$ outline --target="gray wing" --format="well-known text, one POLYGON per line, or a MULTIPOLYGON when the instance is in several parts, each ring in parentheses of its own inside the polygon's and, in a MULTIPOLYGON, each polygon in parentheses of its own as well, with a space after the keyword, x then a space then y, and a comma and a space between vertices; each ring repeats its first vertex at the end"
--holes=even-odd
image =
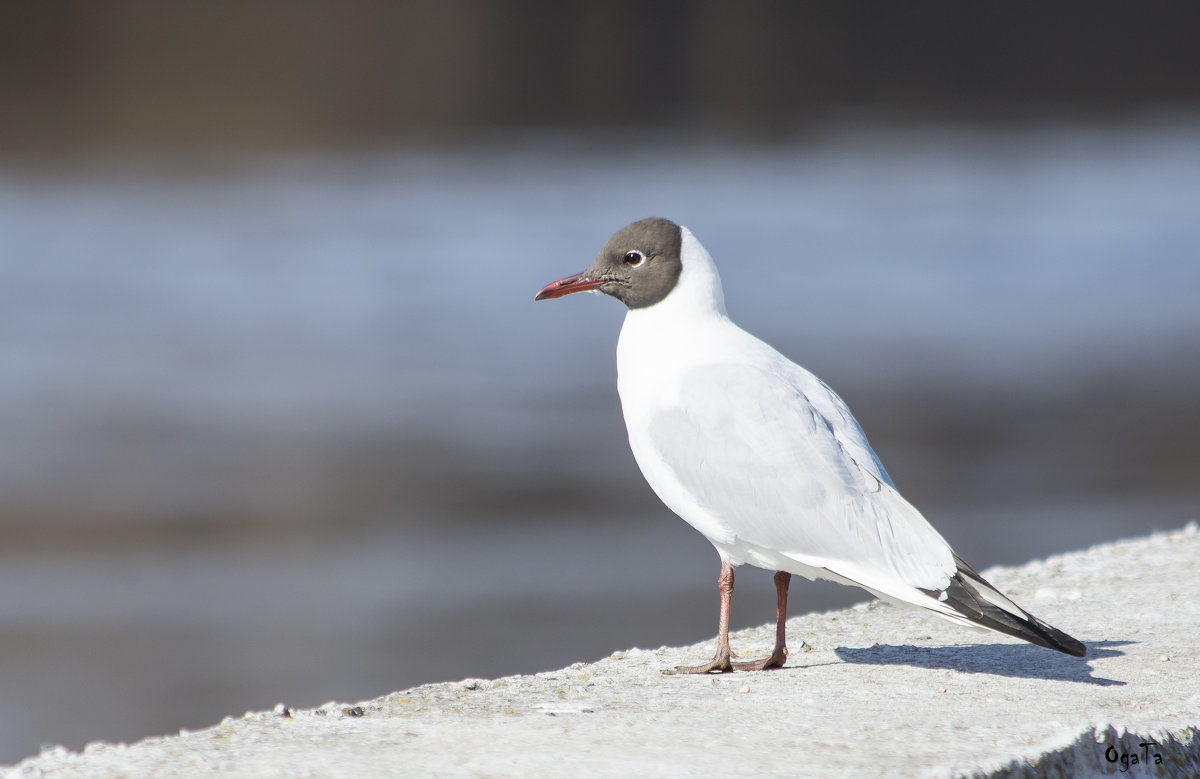
POLYGON ((827 570, 878 591, 909 601, 912 588, 944 588, 955 570, 952 550, 923 517, 899 495, 846 405, 834 392, 802 368, 782 359, 778 366, 712 365, 695 369, 685 375, 679 404, 655 413, 648 432, 651 445, 692 499, 744 542, 780 553, 806 565, 827 570))

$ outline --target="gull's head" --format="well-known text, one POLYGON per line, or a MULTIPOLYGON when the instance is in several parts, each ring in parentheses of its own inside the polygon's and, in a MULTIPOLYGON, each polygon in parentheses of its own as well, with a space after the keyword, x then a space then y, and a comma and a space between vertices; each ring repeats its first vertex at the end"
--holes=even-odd
POLYGON ((686 230, 670 220, 652 217, 627 225, 609 238, 590 267, 585 271, 553 282, 545 287, 536 295, 535 300, 553 298, 576 292, 595 290, 619 299, 631 309, 646 308, 660 302, 677 287, 683 268, 683 240, 686 230))

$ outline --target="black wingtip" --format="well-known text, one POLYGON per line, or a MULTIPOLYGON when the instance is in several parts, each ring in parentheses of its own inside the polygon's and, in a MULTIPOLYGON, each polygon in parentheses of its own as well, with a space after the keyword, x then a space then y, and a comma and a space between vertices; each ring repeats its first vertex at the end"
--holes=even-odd
POLYGON ((944 603, 975 624, 1024 640, 1039 646, 1077 657, 1086 657, 1087 649, 1083 643, 1017 607, 1019 614, 1005 610, 980 595, 979 589, 986 588, 1007 601, 1004 596, 959 558, 955 556, 958 569, 948 588, 944 592, 944 603))
POLYGON ((1063 640, 1061 646, 1055 647, 1060 651, 1076 657, 1087 657, 1087 648, 1083 643, 1065 634, 1059 632, 1063 640))
POLYGON ((1083 643, 1060 630, 1043 622, 1029 614, 1029 620, 1024 626, 1045 642, 1039 641, 1024 632, 1015 635, 1036 644, 1077 657, 1086 657, 1087 649, 1083 643))

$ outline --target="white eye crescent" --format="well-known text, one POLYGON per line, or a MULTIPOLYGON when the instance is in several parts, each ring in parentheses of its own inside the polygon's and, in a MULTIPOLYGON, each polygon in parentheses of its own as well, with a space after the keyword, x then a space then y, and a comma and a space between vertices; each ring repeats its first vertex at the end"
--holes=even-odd
POLYGON ((646 257, 641 251, 629 251, 624 256, 623 260, 626 265, 632 268, 637 268, 643 265, 646 261, 646 257))

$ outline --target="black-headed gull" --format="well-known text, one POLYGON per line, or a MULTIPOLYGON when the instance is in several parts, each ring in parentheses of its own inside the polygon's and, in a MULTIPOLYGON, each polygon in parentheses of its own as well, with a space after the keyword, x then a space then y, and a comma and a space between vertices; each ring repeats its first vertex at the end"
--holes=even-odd
POLYGON ((990 629, 1075 656, 1086 655, 1084 644, 1026 612, 972 570, 913 506, 900 495, 844 401, 822 381, 734 323, 726 314, 720 280, 711 257, 689 230, 665 219, 648 217, 614 233, 587 271, 550 283, 536 295, 537 301, 592 289, 615 297, 628 307, 617 348, 618 388, 633 454, 648 483, 663 502, 715 545, 721 559, 718 646, 711 662, 677 668, 667 673, 757 670, 781 666, 786 658, 786 603, 791 574, 859 586, 888 601, 925 608, 953 622, 990 629), (736 566, 745 563, 776 571, 777 619, 775 648, 767 658, 747 663, 732 663, 727 631, 736 566))

